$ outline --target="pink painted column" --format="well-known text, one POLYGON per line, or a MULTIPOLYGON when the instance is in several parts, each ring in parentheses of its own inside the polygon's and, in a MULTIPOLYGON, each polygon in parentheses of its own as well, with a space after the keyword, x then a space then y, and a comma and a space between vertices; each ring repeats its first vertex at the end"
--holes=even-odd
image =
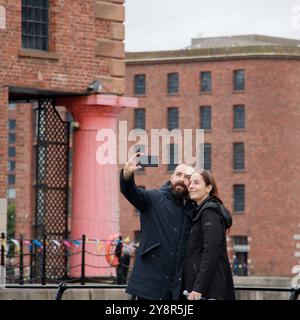
MULTIPOLYGON (((79 122, 79 129, 75 129, 73 149, 73 170, 72 193, 71 238, 72 239, 80 239, 83 233, 90 239, 109 239, 109 236, 119 232, 118 191, 118 187, 117 164, 99 164, 96 160, 96 151, 103 142, 96 140, 97 132, 101 129, 111 129, 116 133, 118 115, 122 107, 137 107, 137 99, 114 96, 102 95, 94 95, 85 97, 60 98, 56 105, 65 105, 73 115, 74 121, 79 122)), ((85 273, 87 277, 91 277, 115 275, 115 270, 107 268, 95 268, 86 266, 85 273)), ((99 267, 107 267, 108 265, 104 257, 100 257, 86 254, 85 259, 87 265, 91 265, 99 267)), ((104 248, 99 252, 95 243, 86 243, 86 251, 98 254, 104 254, 104 248)), ((81 255, 74 255, 71 259, 70 267, 81 264, 81 255)), ((71 269, 70 276, 80 277, 80 267, 71 269)))

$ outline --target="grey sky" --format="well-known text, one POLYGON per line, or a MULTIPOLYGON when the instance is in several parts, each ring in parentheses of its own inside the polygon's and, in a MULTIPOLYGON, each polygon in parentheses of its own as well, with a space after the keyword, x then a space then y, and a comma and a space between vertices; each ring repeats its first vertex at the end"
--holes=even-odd
POLYGON ((126 12, 126 19, 125 23, 126 27, 126 51, 137 51, 168 50, 184 48, 190 44, 190 39, 196 37, 201 34, 205 37, 229 35, 254 34, 260 34, 291 38, 300 39, 300 0, 185 0, 125 0, 126 12))

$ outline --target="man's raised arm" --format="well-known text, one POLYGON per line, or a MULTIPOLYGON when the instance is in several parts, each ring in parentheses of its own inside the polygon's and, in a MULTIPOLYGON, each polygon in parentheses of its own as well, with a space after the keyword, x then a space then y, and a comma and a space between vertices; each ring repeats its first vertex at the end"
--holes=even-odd
POLYGON ((142 167, 136 164, 136 158, 144 153, 138 152, 131 157, 128 161, 125 166, 121 171, 120 176, 120 188, 121 192, 132 205, 142 212, 145 208, 149 200, 147 193, 144 189, 137 187, 134 180, 134 172, 142 167))

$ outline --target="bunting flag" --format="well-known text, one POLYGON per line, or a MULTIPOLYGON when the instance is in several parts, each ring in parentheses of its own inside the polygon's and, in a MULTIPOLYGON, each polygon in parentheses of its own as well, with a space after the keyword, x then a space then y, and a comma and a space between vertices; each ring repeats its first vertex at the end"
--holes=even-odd
POLYGON ((71 243, 70 242, 65 240, 65 241, 62 242, 66 245, 66 247, 70 248, 71 247, 71 243))
POLYGON ((15 239, 12 239, 10 240, 19 250, 20 246, 19 242, 15 239))
POLYGON ((101 251, 103 246, 102 245, 102 241, 98 240, 97 241, 97 249, 100 253, 101 251))
MULTIPOLYGON (((111 243, 113 245, 117 245, 121 243, 128 244, 130 243, 130 239, 128 235, 124 240, 119 240, 119 234, 116 233, 109 236, 109 240, 105 240, 95 239, 91 240, 86 237, 86 243, 95 244, 97 251, 101 252, 102 249, 107 246, 108 243, 111 243)), ((73 245, 77 248, 82 245, 82 240, 46 240, 46 246, 48 246, 52 243, 58 247, 59 247, 63 244, 70 249, 73 245)), ((7 241, 11 242, 19 251, 20 249, 20 239, 0 239, 0 246, 3 246, 5 250, 8 250, 9 244, 7 241)), ((23 240, 23 244, 27 245, 30 250, 32 250, 33 246, 37 247, 39 249, 43 249, 43 243, 36 239, 32 239, 32 241, 27 240, 23 240)))
POLYGON ((30 241, 26 240, 23 241, 25 245, 27 245, 30 251, 32 250, 32 245, 30 241))
POLYGON ((123 241, 123 242, 127 244, 128 243, 130 242, 130 239, 128 235, 123 241))
POLYGON ((52 244, 53 243, 57 246, 59 247, 60 246, 60 242, 57 240, 52 240, 52 244))
POLYGON ((31 242, 36 246, 36 247, 41 248, 43 247, 40 241, 39 241, 35 239, 31 242))
POLYGON ((76 245, 74 246, 80 246, 82 243, 82 241, 77 240, 73 240, 72 243, 76 245))

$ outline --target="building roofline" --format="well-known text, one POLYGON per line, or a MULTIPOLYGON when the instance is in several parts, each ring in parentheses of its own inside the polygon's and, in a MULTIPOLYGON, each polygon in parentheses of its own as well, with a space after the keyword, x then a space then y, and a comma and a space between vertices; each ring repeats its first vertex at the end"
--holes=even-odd
POLYGON ((126 53, 126 65, 139 64, 147 64, 188 62, 205 61, 218 61, 244 59, 260 58, 295 59, 300 59, 300 47, 290 46, 252 46, 234 47, 216 48, 194 49, 188 49, 164 51, 133 52, 126 53))

